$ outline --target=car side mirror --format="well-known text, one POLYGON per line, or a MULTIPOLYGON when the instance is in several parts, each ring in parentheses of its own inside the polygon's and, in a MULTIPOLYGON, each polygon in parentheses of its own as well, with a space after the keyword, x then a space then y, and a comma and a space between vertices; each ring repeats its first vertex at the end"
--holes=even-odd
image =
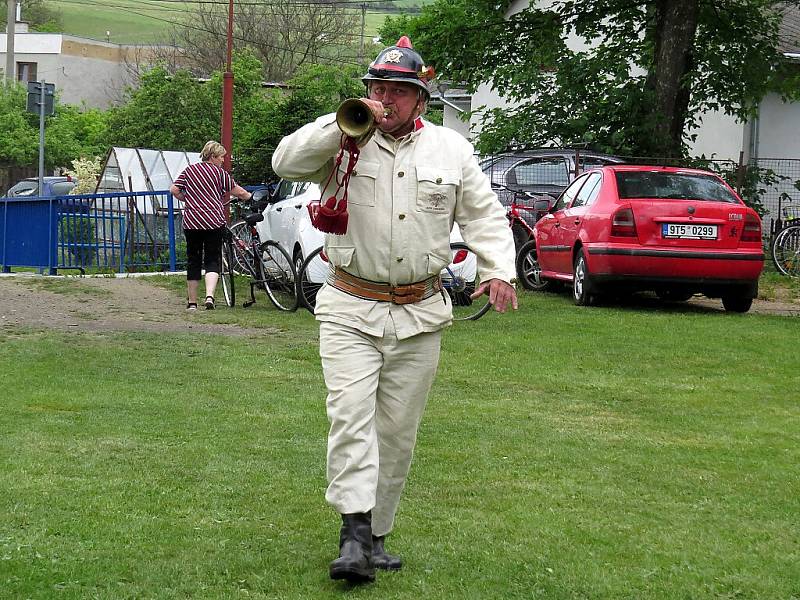
POLYGON ((552 200, 544 199, 538 199, 534 201, 534 205, 533 207, 536 212, 540 212, 545 213, 549 211, 551 207, 552 200))

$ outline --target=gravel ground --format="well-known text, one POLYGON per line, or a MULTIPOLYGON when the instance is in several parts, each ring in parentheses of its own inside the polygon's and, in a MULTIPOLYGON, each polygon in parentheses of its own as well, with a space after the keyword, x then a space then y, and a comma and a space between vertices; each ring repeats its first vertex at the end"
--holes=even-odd
POLYGON ((18 327, 75 331, 108 331, 199 332, 241 336, 264 333, 264 329, 248 329, 236 325, 207 323, 202 322, 205 310, 201 307, 197 312, 186 312, 184 303, 173 293, 147 281, 146 277, 107 278, 57 278, 75 288, 68 293, 48 291, 40 275, 0 276, 0 324, 4 329, 18 327))
MULTIPOLYGON (((204 323, 202 306, 195 314, 187 312, 182 301, 172 293, 147 281, 144 277, 106 278, 59 278, 75 288, 68 293, 48 291, 40 275, 0 276, 0 326, 5 329, 19 327, 76 331, 140 331, 203 332, 237 336, 265 333, 263 329, 248 329, 236 325, 204 323)), ((800 316, 800 302, 789 299, 772 301, 755 300, 750 313, 792 316, 800 316)), ((720 300, 697 296, 685 303, 687 310, 719 312, 724 311, 720 300)), ((656 309, 664 305, 653 296, 642 295, 624 302, 626 306, 656 309)))

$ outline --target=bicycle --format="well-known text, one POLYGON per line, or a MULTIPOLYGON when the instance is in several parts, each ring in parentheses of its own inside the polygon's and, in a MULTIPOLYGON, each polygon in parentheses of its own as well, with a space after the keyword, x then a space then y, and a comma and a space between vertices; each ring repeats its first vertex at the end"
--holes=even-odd
POLYGON ((265 219, 261 212, 266 204, 258 204, 248 208, 254 211, 231 224, 226 228, 223 246, 221 275, 224 298, 228 306, 235 306, 235 276, 242 275, 249 277, 250 299, 242 303, 245 309, 255 304, 255 288, 262 289, 275 307, 288 313, 298 308, 298 299, 296 291, 296 273, 294 265, 287 252, 274 239, 262 243, 255 225, 265 219))
POLYGON ((522 190, 517 190, 504 186, 494 185, 493 189, 506 209, 506 216, 513 235, 516 253, 526 243, 533 238, 533 226, 547 211, 555 201, 554 197, 547 194, 536 194, 522 190))
POLYGON ((555 201, 553 197, 547 194, 537 195, 520 190, 514 190, 505 186, 496 186, 495 190, 507 192, 510 200, 507 206, 507 218, 513 234, 516 254, 515 265, 518 279, 525 289, 541 291, 549 287, 550 282, 539 277, 541 270, 537 261, 535 241, 533 235, 533 226, 550 208, 555 201))
POLYGON ((795 277, 800 276, 800 218, 797 207, 792 206, 784 206, 781 211, 783 218, 777 221, 779 227, 773 238, 771 245, 771 258, 778 272, 786 276, 795 277))
MULTIPOLYGON (((451 263, 441 271, 442 297, 449 299, 452 307, 454 321, 476 320, 489 311, 491 305, 486 294, 474 299, 470 297, 479 283, 477 273, 477 258, 464 242, 454 242, 449 245, 453 256, 451 263)), ((298 288, 297 295, 301 304, 313 314, 318 292, 326 280, 330 269, 327 257, 321 246, 308 255, 297 275, 298 288)))

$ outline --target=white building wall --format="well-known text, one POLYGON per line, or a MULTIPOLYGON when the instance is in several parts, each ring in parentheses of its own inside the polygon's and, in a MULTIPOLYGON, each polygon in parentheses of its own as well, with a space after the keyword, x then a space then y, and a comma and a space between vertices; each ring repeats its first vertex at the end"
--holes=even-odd
POLYGON ((750 126, 737 121, 735 117, 719 111, 713 111, 702 114, 699 127, 691 132, 697 134, 697 139, 689 144, 691 156, 738 161, 741 150, 747 152, 746 132, 750 126))
POLYGON ((782 101, 778 94, 768 94, 759 106, 758 141, 755 150, 759 158, 800 158, 800 103, 787 103, 782 101))
POLYGON ((467 139, 471 139, 470 130, 470 124, 468 121, 464 121, 459 118, 460 113, 454 108, 445 105, 443 111, 443 126, 454 130, 467 139))
MULTIPOLYGON (((36 80, 55 84, 62 103, 105 109, 112 105, 120 96, 120 91, 127 79, 123 57, 128 48, 116 44, 64 35, 31 32, 15 34, 14 46, 15 62, 37 63, 36 80)), ((0 37, 0 64, 5 65, 6 60, 7 34, 3 33, 0 37)))

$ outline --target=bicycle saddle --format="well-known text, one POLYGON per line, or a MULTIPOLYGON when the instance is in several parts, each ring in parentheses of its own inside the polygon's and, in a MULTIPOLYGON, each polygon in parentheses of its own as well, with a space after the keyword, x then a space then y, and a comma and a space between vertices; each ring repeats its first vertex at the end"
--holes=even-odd
POLYGON ((251 213, 243 217, 247 224, 252 226, 253 225, 264 220, 264 215, 261 213, 251 213))

